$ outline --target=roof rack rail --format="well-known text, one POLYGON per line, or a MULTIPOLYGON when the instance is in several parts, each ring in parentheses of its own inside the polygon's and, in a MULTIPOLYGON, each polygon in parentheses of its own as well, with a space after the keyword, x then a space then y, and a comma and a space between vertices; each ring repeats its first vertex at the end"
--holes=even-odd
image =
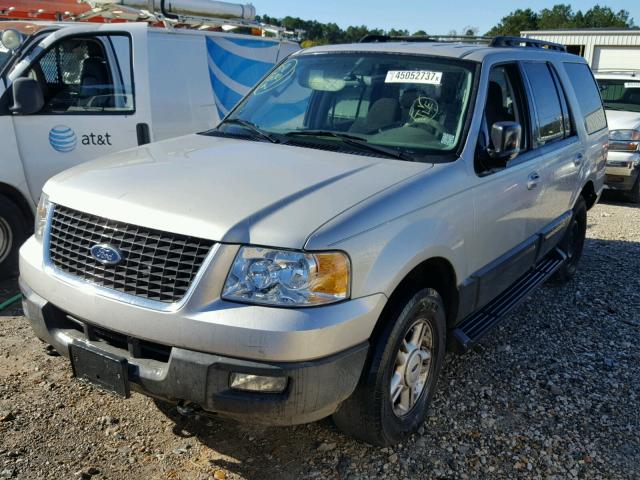
POLYGON ((494 47, 523 47, 542 48, 555 51, 567 52, 566 46, 556 43, 540 40, 528 38, 511 36, 496 36, 490 41, 489 46, 494 47))
POLYGON ((375 34, 370 34, 363 37, 359 42, 362 43, 375 43, 398 42, 457 42, 480 43, 489 43, 493 37, 456 35, 441 35, 419 36, 394 36, 375 34))

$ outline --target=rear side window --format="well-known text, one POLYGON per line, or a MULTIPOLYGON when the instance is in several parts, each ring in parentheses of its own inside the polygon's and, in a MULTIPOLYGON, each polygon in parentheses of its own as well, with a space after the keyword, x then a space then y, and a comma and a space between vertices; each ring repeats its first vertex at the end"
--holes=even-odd
POLYGON ((607 127, 606 117, 596 82, 589 68, 586 64, 576 63, 565 63, 565 67, 566 71, 575 91, 582 114, 588 135, 599 131, 607 127))
POLYGON ((566 120, 561 103, 561 97, 548 64, 544 63, 524 63, 524 68, 531 89, 532 99, 535 109, 535 113, 537 124, 537 144, 540 146, 565 138, 570 128, 565 127, 566 120))

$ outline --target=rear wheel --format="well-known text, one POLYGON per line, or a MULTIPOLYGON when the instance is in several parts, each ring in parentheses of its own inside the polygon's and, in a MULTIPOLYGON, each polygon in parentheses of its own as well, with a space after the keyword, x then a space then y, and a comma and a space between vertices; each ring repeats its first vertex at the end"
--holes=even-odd
POLYGON ((556 273, 554 278, 558 281, 562 283, 568 282, 574 277, 577 270, 577 266, 582 255, 586 236, 587 214, 586 203, 584 197, 580 196, 574 207, 571 221, 559 246, 564 251, 567 256, 567 260, 556 273))
POLYGON ((397 443, 418 429, 423 422, 429 402, 433 396, 445 353, 445 332, 446 326, 444 305, 441 296, 434 290, 429 288, 418 291, 381 321, 385 321, 386 328, 372 347, 372 357, 353 395, 343 403, 333 417, 336 424, 342 431, 358 439, 371 444, 383 446, 397 443))
POLYGON ((0 194, 0 280, 8 278, 18 273, 18 250, 27 237, 27 229, 24 220, 18 207, 11 200, 0 194))

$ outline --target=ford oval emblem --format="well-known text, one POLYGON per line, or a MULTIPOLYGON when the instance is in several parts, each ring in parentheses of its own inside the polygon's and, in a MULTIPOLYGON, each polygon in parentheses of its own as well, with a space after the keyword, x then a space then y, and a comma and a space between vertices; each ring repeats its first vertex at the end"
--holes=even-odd
POLYGON ((116 265, 122 262, 124 258, 122 253, 116 248, 110 245, 106 244, 98 244, 91 247, 90 252, 92 257, 100 263, 106 265, 116 265))

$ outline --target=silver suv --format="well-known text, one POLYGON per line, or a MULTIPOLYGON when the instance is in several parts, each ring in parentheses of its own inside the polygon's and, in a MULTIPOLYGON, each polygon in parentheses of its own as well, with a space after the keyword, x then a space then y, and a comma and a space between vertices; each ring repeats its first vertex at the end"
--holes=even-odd
POLYGON ((574 276, 585 238, 587 210, 595 204, 603 188, 608 136, 606 120, 596 83, 586 62, 555 45, 515 38, 496 38, 490 45, 401 41, 377 37, 359 44, 313 48, 290 56, 243 98, 216 129, 119 153, 67 171, 47 182, 39 208, 35 235, 22 247, 20 263, 24 310, 38 336, 70 359, 75 376, 127 397, 132 389, 191 410, 200 409, 259 424, 286 425, 314 421, 332 414, 341 430, 375 445, 395 443, 421 426, 448 348, 461 351, 474 344, 530 292, 552 275, 563 281, 574 276))

